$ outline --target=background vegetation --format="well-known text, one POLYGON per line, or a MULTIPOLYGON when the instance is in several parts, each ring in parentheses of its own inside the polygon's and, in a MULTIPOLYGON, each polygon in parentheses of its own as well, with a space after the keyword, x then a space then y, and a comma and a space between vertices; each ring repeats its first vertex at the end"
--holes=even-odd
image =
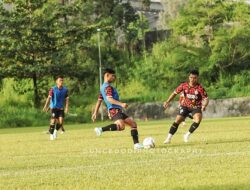
MULTIPOLYGON (((90 120, 92 106, 96 100, 99 85, 98 70, 98 35, 97 28, 100 28, 102 57, 103 67, 111 67, 116 69, 118 78, 114 85, 119 89, 123 100, 144 102, 151 101, 163 101, 179 82, 186 80, 187 72, 192 68, 198 68, 201 74, 200 78, 211 98, 221 98, 245 96, 250 96, 250 5, 242 1, 216 0, 205 1, 201 0, 178 1, 174 4, 169 1, 169 14, 163 14, 162 25, 169 29, 171 35, 163 41, 155 43, 151 49, 146 48, 144 39, 145 33, 150 31, 147 20, 143 15, 136 12, 129 3, 122 3, 118 0, 109 0, 105 1, 97 0, 77 0, 72 2, 49 0, 7 0, 0 3, 0 85, 1 89, 0 108, 0 127, 13 127, 37 125, 42 125, 46 123, 49 116, 40 111, 49 89, 53 84, 53 75, 62 74, 66 77, 66 84, 70 91, 70 113, 67 117, 67 122, 86 122, 90 120)), ((149 7, 149 1, 143 1, 145 10, 149 7)))

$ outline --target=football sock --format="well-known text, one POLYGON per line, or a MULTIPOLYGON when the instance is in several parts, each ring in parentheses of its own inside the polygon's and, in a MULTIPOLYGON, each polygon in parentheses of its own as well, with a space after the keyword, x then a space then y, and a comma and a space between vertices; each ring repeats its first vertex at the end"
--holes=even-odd
POLYGON ((169 133, 167 137, 167 139, 171 139, 173 135, 169 133))
POLYGON ((61 124, 57 124, 56 126, 56 130, 58 130, 63 126, 61 124))
POLYGON ((189 132, 192 133, 197 129, 200 123, 197 123, 196 122, 192 123, 192 125, 190 127, 189 132))
POLYGON ((170 134, 174 135, 176 132, 178 128, 179 124, 178 124, 175 122, 174 122, 171 127, 169 131, 170 134))
POLYGON ((55 129, 55 124, 50 124, 50 129, 49 130, 50 134, 53 134, 55 129))
POLYGON ((105 131, 117 131, 117 125, 115 124, 110 124, 110 125, 103 127, 102 128, 103 133, 105 131))
POLYGON ((131 131, 131 135, 133 139, 134 144, 139 143, 138 134, 138 132, 136 128, 132 128, 131 131))
POLYGON ((63 126, 64 125, 61 125, 61 129, 64 133, 65 131, 65 130, 63 126))

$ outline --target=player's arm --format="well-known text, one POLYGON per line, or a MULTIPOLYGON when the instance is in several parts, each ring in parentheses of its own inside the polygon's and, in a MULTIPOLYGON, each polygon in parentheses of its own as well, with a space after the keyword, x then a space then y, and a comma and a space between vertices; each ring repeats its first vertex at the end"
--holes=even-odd
POLYGON ((128 104, 124 103, 121 102, 116 100, 111 97, 107 97, 107 100, 112 104, 118 105, 124 108, 127 108, 128 106, 128 104))
POLYGON ((207 98, 203 99, 202 110, 203 111, 205 111, 207 106, 208 106, 209 102, 209 100, 210 99, 207 98))
POLYGON ((119 101, 114 99, 113 96, 113 88, 110 86, 108 86, 105 90, 106 95, 107 99, 108 100, 110 104, 112 104, 120 106, 124 108, 126 108, 129 106, 125 103, 123 103, 119 101))
POLYGON ((101 94, 100 94, 96 104, 95 107, 94 111, 92 115, 92 121, 95 122, 97 115, 97 114, 99 111, 99 109, 101 105, 103 98, 101 94))
POLYGON ((65 113, 68 113, 69 109, 69 101, 68 90, 65 96, 65 113))
POLYGON ((44 108, 43 106, 43 111, 46 112, 49 110, 49 105, 51 98, 51 96, 48 96, 45 103, 44 108))
POLYGON ((175 96, 183 91, 183 83, 181 83, 169 97, 163 104, 163 107, 166 109, 169 105, 169 104, 175 97, 175 96))
POLYGON ((163 106, 165 108, 167 108, 170 102, 174 99, 177 94, 176 92, 173 92, 164 103, 163 106))
POLYGON ((53 88, 51 88, 49 92, 49 94, 47 98, 44 106, 43 111, 46 112, 49 110, 49 104, 51 99, 53 95, 53 88))
POLYGON ((69 107, 69 97, 66 97, 65 102, 65 113, 68 113, 69 107))
POLYGON ((202 96, 202 101, 203 99, 202 106, 202 111, 205 111, 207 106, 208 106, 209 102, 208 96, 204 88, 202 88, 202 94, 201 92, 202 96))

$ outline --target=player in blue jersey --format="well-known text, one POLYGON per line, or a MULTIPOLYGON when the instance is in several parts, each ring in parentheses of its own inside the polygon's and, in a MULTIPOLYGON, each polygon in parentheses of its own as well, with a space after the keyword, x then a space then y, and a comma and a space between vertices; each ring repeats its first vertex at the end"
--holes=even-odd
POLYGON ((67 88, 63 86, 63 84, 64 80, 62 76, 58 76, 56 79, 56 85, 51 88, 49 92, 49 94, 44 107, 43 110, 43 111, 47 112, 50 108, 51 112, 51 116, 49 132, 50 134, 50 140, 52 140, 56 139, 57 135, 57 130, 62 129, 62 132, 64 132, 63 124, 64 120, 64 112, 67 113, 68 113, 69 101, 68 92, 67 88), (65 110, 64 107, 64 103, 65 105, 65 110))
POLYGON ((99 136, 104 132, 109 131, 120 131, 125 129, 125 125, 126 125, 130 126, 131 130, 131 135, 133 139, 134 145, 134 149, 142 149, 143 147, 140 143, 139 145, 139 140, 137 128, 137 124, 133 119, 129 117, 124 113, 122 112, 122 108, 127 108, 128 104, 124 103, 119 100, 119 96, 117 91, 111 84, 115 79, 115 71, 111 69, 105 69, 104 74, 104 82, 101 88, 101 92, 97 101, 94 112, 92 116, 92 119, 94 123, 95 121, 101 104, 103 100, 104 101, 107 107, 109 116, 114 122, 114 124, 111 124, 104 127, 95 128, 95 131, 98 137, 99 136))

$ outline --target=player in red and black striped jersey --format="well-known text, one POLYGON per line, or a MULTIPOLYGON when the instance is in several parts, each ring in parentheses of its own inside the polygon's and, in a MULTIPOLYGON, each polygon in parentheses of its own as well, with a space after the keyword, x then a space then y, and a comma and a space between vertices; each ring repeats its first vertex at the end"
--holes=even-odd
POLYGON ((183 93, 183 97, 181 101, 180 102, 179 113, 176 117, 175 121, 170 128, 169 133, 166 140, 163 142, 166 144, 170 143, 173 135, 175 134, 177 130, 180 123, 185 120, 186 116, 187 118, 189 114, 192 114, 194 122, 191 125, 189 130, 184 136, 184 142, 188 142, 190 136, 198 127, 202 119, 202 111, 206 111, 205 110, 209 102, 207 93, 206 92, 202 85, 198 83, 198 78, 199 74, 198 70, 192 70, 189 74, 189 82, 187 82, 181 83, 163 104, 164 108, 168 108, 170 101, 174 99, 174 97, 178 94, 183 93))

